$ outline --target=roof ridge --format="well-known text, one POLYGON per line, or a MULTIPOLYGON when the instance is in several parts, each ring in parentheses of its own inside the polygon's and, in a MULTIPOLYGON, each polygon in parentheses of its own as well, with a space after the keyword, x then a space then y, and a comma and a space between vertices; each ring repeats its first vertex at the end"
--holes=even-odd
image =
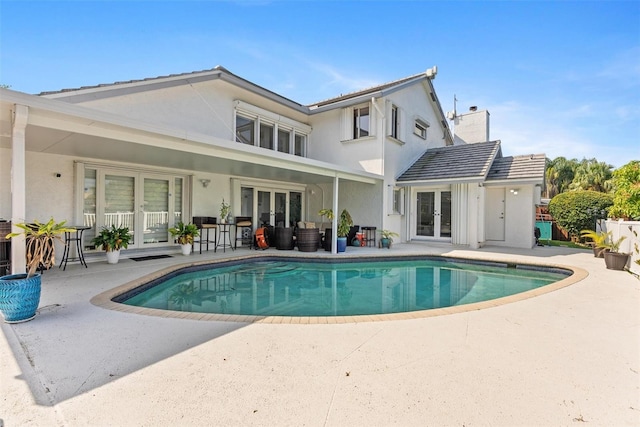
POLYGON ((368 87, 368 88, 361 89, 334 97, 329 98, 313 103, 305 105, 308 107, 318 107, 326 105, 342 100, 353 98, 366 93, 372 92, 396 85, 422 76, 426 76, 425 71, 420 73, 416 74, 391 81, 368 87))

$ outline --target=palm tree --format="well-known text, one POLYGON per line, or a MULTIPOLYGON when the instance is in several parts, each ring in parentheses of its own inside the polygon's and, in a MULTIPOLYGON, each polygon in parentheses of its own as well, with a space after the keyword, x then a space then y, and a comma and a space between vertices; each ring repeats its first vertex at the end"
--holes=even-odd
POLYGON ((575 159, 569 160, 563 157, 558 157, 552 160, 547 159, 547 165, 545 175, 545 194, 547 198, 552 198, 556 195, 568 190, 570 185, 574 178, 575 172, 579 162, 575 159))
POLYGON ((611 182, 613 166, 608 164, 605 162, 599 162, 594 158, 590 159, 583 159, 577 166, 575 170, 575 175, 573 181, 569 187, 570 190, 589 190, 601 192, 609 192, 612 187, 611 182))

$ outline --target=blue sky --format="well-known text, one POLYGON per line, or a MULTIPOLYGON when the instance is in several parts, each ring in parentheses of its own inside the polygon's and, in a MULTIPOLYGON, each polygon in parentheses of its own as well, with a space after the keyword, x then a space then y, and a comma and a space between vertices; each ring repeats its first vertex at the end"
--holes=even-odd
POLYGON ((300 103, 306 104, 425 71, 436 64, 439 70, 434 85, 445 112, 453 109, 454 93, 458 100, 458 113, 474 105, 491 113, 491 139, 502 139, 503 155, 545 153, 547 157, 596 158, 618 167, 640 156, 640 1, 540 1, 482 2, 446 1, 117 1, 22 1, 0 0, 0 83, 22 92, 32 93, 209 69, 219 64, 242 77, 300 103))

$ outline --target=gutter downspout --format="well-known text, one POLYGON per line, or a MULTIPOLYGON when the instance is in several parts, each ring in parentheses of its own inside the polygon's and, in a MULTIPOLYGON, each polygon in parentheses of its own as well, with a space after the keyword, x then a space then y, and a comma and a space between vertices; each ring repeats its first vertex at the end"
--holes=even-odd
POLYGON ((375 97, 371 97, 371 102, 374 107, 378 112, 382 119, 381 134, 380 138, 381 148, 381 168, 380 173, 383 177, 383 205, 380 214, 380 223, 382 230, 384 227, 385 211, 387 211, 386 206, 388 202, 387 198, 385 168, 385 151, 386 129, 386 118, 384 112, 380 110, 375 97))

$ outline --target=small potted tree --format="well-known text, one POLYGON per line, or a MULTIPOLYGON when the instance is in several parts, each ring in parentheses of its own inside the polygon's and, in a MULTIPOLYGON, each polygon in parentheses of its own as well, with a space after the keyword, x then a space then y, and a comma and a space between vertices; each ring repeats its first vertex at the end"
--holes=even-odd
POLYGON ((176 239, 177 243, 181 245, 182 253, 185 256, 190 254, 194 240, 199 234, 198 227, 194 224, 187 224, 180 222, 174 227, 169 229, 169 231, 174 238, 176 239))
POLYGON ((603 258, 608 235, 608 233, 601 232, 597 232, 593 230, 581 230, 581 237, 591 239, 592 249, 593 249, 594 257, 603 258))
POLYGON ((379 231, 381 235, 381 237, 379 241, 379 247, 382 248, 386 248, 390 249, 393 242, 393 237, 399 237, 399 234, 395 232, 388 230, 384 229, 379 231))
POLYGON ((26 251, 27 273, 4 276, 0 277, 0 308, 6 323, 16 323, 31 320, 35 315, 40 301, 41 283, 41 275, 36 272, 39 267, 47 269, 55 265, 55 240, 63 241, 60 236, 66 232, 74 232, 75 228, 69 228, 65 226, 66 221, 55 222, 53 218, 46 223, 35 222, 30 224, 21 223, 14 225, 23 230, 20 232, 10 233, 5 237, 10 239, 21 235, 25 235, 26 251))
POLYGON ((220 209, 220 223, 226 223, 231 210, 231 208, 230 204, 226 203, 224 199, 223 197, 220 209))
MULTIPOLYGON (((353 221, 351 216, 347 209, 343 209, 338 220, 336 235, 337 237, 337 246, 338 252, 345 252, 347 244, 347 237, 353 225, 353 221)), ((332 222, 334 218, 334 214, 332 209, 321 209, 318 214, 321 216, 326 216, 332 222)), ((330 232, 326 228, 325 233, 325 250, 331 250, 331 244, 330 242, 332 237, 330 232)))
POLYGON ((609 233, 607 241, 604 245, 605 250, 604 255, 605 262, 607 269, 618 270, 624 270, 629 258, 629 254, 619 252, 621 243, 626 239, 626 236, 622 236, 618 239, 614 241, 609 233))
POLYGON ((126 249, 131 239, 131 235, 128 227, 118 227, 112 224, 111 227, 103 227, 99 234, 92 239, 92 244, 103 249, 106 253, 108 264, 118 264, 121 249, 126 249))

